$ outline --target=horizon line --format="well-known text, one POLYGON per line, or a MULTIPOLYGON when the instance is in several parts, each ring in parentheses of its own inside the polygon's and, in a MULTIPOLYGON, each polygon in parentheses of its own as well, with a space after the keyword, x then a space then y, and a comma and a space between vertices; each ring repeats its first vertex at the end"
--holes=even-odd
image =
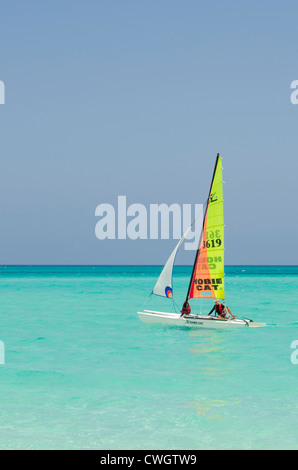
MULTIPOLYGON (((0 264, 0 268, 3 267, 161 267, 165 264, 0 264)), ((298 264, 226 264, 225 267, 236 267, 240 266, 255 267, 298 267, 298 264)), ((177 264, 176 267, 189 267, 193 266, 193 264, 177 264)))

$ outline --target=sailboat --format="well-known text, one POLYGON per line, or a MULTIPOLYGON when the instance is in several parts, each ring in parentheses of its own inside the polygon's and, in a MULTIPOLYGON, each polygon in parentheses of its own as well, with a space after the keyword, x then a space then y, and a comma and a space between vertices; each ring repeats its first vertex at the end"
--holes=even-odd
MULTIPOLYGON (((222 157, 217 153, 216 161, 208 198, 205 205, 203 223, 198 247, 185 300, 188 305, 190 299, 216 299, 224 304, 225 299, 224 276, 224 225, 223 202, 222 157)), ((250 319, 237 317, 223 318, 219 316, 207 314, 199 314, 175 312, 167 312, 143 309, 145 310, 137 312, 140 320, 148 324, 156 323, 179 326, 219 329, 223 329, 247 327, 258 327, 267 326, 263 323, 257 323, 250 319)), ((174 263, 178 249, 180 248, 192 227, 191 225, 179 241, 165 265, 150 295, 156 295, 173 300, 173 287, 172 276, 174 263)))

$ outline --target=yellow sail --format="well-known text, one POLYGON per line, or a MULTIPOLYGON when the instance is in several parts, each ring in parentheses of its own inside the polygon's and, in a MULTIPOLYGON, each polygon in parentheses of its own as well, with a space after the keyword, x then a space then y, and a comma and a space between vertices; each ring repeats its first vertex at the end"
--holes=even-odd
POLYGON ((195 262, 192 276, 189 288, 188 298, 216 298, 225 299, 224 288, 224 230, 223 197, 222 164, 220 156, 218 154, 214 172, 213 178, 207 203, 201 239, 195 262))

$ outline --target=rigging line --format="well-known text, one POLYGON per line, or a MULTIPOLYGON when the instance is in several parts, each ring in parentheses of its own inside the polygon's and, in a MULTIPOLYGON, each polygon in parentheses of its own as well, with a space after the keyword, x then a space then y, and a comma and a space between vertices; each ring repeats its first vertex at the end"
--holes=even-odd
POLYGON ((153 291, 152 291, 147 298, 143 304, 142 303, 141 309, 145 308, 144 307, 148 302, 153 293, 153 291))
POLYGON ((196 254, 191 277, 187 293, 186 300, 187 302, 188 300, 191 287, 196 264, 200 249, 201 242, 205 224, 206 220, 206 216, 210 199, 211 193, 216 172, 220 156, 218 153, 217 156, 213 174, 211 183, 208 197, 207 201, 207 205, 205 211, 202 229, 198 248, 196 254))
MULTIPOLYGON (((186 237, 186 235, 191 228, 195 223, 201 214, 202 213, 203 213, 208 202, 208 199, 203 205, 202 209, 199 212, 189 227, 184 233, 179 243, 179 249, 184 242, 186 237)), ((173 270, 172 269, 171 279, 172 291, 174 293, 173 270)), ((176 305, 177 306, 179 313, 180 311, 180 309, 176 303, 176 305)), ((174 267, 174 263, 175 259, 173 262, 173 269, 174 267)), ((173 301, 174 299, 174 294, 171 295, 173 295, 173 301)), ((152 292, 153 294, 155 293, 153 292, 152 292)), ((203 225, 202 228, 203 230, 203 225)), ((201 234, 200 237, 201 239, 201 234)), ((204 223, 203 224, 204 226, 204 223)), ((199 244, 200 246, 200 243, 199 244)))
POLYGON ((179 307, 175 301, 173 297, 172 299, 175 311, 176 314, 176 311, 175 306, 180 314, 181 312, 181 311, 179 307))
MULTIPOLYGON (((191 224, 186 231, 185 231, 178 244, 179 245, 177 250, 178 251, 184 242, 187 235, 191 228, 195 223, 204 210, 206 205, 208 201, 206 201, 203 205, 202 209, 199 212, 191 224)), ((171 279, 172 291, 174 292, 173 273, 173 269, 171 275, 171 279)), ((173 267, 174 267, 174 263, 177 253, 176 251, 175 259, 174 257, 173 263, 173 267)), ((155 295, 153 291, 151 292, 155 295)), ((178 309, 180 312, 179 306, 178 309)))
POLYGON ((206 206, 208 202, 208 198, 204 203, 202 208, 197 215, 191 224, 189 228, 192 227, 197 220, 199 216, 200 216, 203 211, 204 213, 205 206, 206 206))
POLYGON ((176 307, 177 307, 176 303, 173 298, 172 296, 172 301, 175 313, 177 313, 176 307))
MULTIPOLYGON (((181 247, 191 229, 199 217, 201 216, 205 209, 208 202, 208 200, 201 206, 203 206, 195 217, 191 224, 183 234, 167 262, 168 262, 174 252, 175 252, 174 259, 172 260, 171 281, 172 290, 174 291, 173 280, 173 270, 174 264, 178 249, 181 247)), ((158 282, 160 277, 167 263, 166 263, 158 279, 157 284, 158 282)), ((156 294, 153 288, 152 294, 156 295, 160 295, 161 294, 156 294)))

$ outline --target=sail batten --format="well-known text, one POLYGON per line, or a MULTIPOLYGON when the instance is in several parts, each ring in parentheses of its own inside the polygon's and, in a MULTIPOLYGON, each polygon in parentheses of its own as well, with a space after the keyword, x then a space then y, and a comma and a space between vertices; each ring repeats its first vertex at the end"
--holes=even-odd
POLYGON ((223 209, 222 166, 220 154, 218 155, 216 162, 209 194, 200 241, 194 265, 187 295, 187 300, 191 298, 215 298, 224 299, 224 222, 223 209))

